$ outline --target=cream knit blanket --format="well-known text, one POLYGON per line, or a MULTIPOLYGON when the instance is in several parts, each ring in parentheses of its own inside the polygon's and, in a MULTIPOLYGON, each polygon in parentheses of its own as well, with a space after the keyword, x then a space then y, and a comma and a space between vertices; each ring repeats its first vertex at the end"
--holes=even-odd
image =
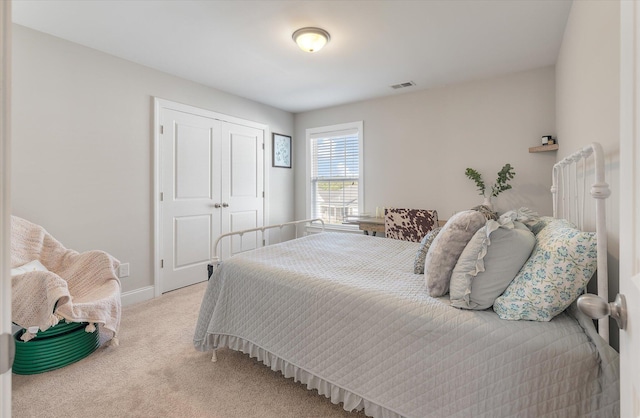
MULTIPOLYGON (((63 318, 68 322, 89 322, 88 332, 97 324, 113 332, 115 338, 119 327, 121 314, 120 283, 116 272, 120 262, 104 251, 89 251, 82 253, 67 249, 40 226, 12 215, 11 234, 11 268, 18 267, 37 259, 50 271, 32 271, 12 277, 12 321, 22 327, 28 329, 36 326, 43 331, 56 324, 63 318)), ((23 334, 23 340, 30 340, 34 335, 31 331, 23 334)))

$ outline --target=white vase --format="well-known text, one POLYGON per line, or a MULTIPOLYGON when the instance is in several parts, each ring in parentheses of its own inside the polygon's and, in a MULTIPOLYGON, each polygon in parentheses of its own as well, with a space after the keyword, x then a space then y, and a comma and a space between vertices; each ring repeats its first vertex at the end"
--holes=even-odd
POLYGON ((493 210, 493 206, 491 200, 491 196, 487 196, 489 197, 484 197, 484 201, 483 201, 482 205, 487 207, 491 210, 493 210))

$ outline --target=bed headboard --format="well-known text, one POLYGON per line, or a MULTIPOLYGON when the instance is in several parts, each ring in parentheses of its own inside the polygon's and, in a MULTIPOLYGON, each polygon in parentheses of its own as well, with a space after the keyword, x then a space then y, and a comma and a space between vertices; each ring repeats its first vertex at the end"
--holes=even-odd
MULTIPOLYGON (((553 216, 557 218, 563 218, 572 222, 581 229, 585 230, 585 216, 594 213, 587 208, 595 206, 595 229, 597 240, 597 288, 598 296, 608 301, 607 230, 605 211, 605 201, 611 194, 610 189, 604 178, 604 153, 601 145, 595 142, 568 156, 553 166, 552 178, 553 216), (595 204, 587 206, 586 194, 589 193, 595 204), (588 181, 590 181, 590 188, 587 193, 588 181)), ((598 332, 605 341, 609 341, 609 318, 605 317, 598 320, 598 332)))

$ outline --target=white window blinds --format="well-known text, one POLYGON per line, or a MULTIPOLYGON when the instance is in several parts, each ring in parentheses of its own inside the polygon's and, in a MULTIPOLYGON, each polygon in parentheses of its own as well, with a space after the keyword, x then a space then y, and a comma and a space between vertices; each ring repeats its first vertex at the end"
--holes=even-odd
POLYGON ((360 211, 361 181, 360 159, 361 153, 361 142, 359 128, 336 131, 313 133, 309 135, 311 160, 310 169, 310 190, 311 218, 322 218, 327 224, 342 224, 348 216, 358 215, 360 211))

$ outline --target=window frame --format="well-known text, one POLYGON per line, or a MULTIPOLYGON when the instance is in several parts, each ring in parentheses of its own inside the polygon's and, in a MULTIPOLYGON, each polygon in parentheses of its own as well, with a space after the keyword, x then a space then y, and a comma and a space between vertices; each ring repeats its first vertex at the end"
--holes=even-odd
MULTIPOLYGON (((358 137, 358 214, 364 214, 364 138, 363 121, 352 122, 325 126, 306 129, 306 138, 305 142, 306 146, 306 199, 305 203, 307 220, 312 217, 312 189, 311 182, 312 154, 313 150, 311 144, 312 139, 321 135, 332 136, 336 136, 343 131, 357 131, 358 137)), ((325 229, 352 231, 358 230, 358 225, 334 224, 326 224, 325 229)))

